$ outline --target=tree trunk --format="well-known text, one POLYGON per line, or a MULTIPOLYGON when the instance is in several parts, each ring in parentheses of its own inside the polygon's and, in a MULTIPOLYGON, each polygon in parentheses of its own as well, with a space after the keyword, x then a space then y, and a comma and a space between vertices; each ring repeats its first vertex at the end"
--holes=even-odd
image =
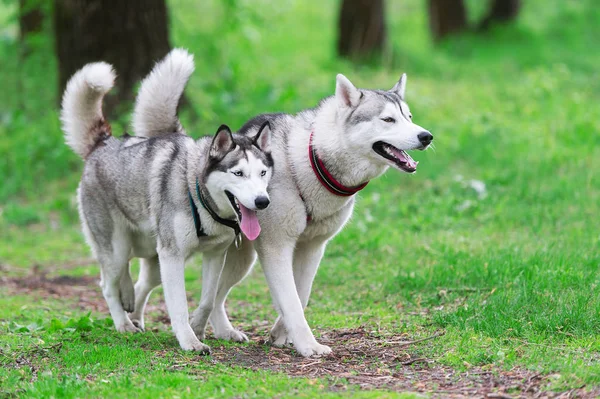
POLYGON ((384 50, 386 39, 386 28, 384 16, 384 4, 383 0, 343 0, 339 17, 339 21, 338 54, 343 57, 358 59, 365 58, 379 54, 384 50))
POLYGON ((38 0, 19 0, 19 29, 20 27, 19 35, 22 46, 23 45, 28 34, 33 33, 37 33, 41 31, 43 27, 44 13, 38 0))
POLYGON ((155 62, 166 55, 170 49, 168 34, 167 10, 165 0, 54 0, 54 24, 59 72, 59 86, 62 93, 69 78, 86 63, 97 61, 105 61, 113 65, 117 73, 116 88, 112 90, 114 94, 105 100, 105 111, 108 115, 117 104, 134 98, 133 89, 136 83, 150 71, 155 62))
POLYGON ((508 22, 514 20, 517 16, 520 10, 521 4, 521 0, 493 0, 488 13, 486 17, 482 21, 480 25, 480 30, 485 30, 489 28, 493 23, 498 22, 508 22))
POLYGON ((467 21, 465 7, 462 0, 429 0, 429 20, 431 33, 435 41, 438 41, 446 37, 451 34, 457 33, 467 29, 467 21))

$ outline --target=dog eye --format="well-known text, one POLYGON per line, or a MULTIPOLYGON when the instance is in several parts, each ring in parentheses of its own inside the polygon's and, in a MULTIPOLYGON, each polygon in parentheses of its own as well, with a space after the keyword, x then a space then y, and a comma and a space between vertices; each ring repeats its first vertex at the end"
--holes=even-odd
POLYGON ((240 177, 244 176, 243 175, 243 172, 241 171, 234 171, 232 172, 235 176, 240 177))
POLYGON ((264 171, 261 171, 261 177, 264 177, 266 175, 267 171, 266 170, 262 170, 264 171))
POLYGON ((387 123, 394 123, 397 121, 394 118, 390 117, 385 117, 387 118, 382 118, 382 122, 383 121, 387 123))
POLYGON ((409 114, 409 118, 411 121, 413 117, 412 114, 409 114))

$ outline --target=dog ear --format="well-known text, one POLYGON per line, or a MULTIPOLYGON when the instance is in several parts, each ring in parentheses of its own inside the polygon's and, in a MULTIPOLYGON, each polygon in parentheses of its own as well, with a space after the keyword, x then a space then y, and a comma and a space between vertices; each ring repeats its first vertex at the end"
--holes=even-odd
POLYGON ((209 153, 209 157, 217 159, 222 159, 230 151, 235 147, 231 131, 227 125, 221 125, 217 131, 212 141, 209 153))
POLYGON ((391 90, 391 91, 395 92, 399 95, 402 100, 404 100, 405 96, 405 91, 406 87, 407 77, 406 73, 403 73, 399 80, 394 86, 391 90))
POLYGON ((340 104, 346 107, 356 107, 358 104, 363 94, 342 74, 338 74, 336 78, 336 90, 335 95, 338 100, 340 104))
POLYGON ((266 153, 270 152, 271 142, 271 128, 270 124, 267 120, 261 127, 256 135, 253 139, 253 143, 261 150, 266 153))

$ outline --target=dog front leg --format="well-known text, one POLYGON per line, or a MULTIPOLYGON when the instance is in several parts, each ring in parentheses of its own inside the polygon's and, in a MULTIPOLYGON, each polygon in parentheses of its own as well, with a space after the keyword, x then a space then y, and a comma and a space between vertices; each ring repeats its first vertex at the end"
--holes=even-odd
MULTIPOLYGON (((307 306, 315 276, 325 250, 326 245, 326 241, 320 240, 311 240, 313 241, 299 243, 296 247, 294 252, 293 271, 296 289, 298 293, 303 309, 307 306)), ((283 319, 278 317, 271 331, 271 342, 276 346, 283 346, 287 344, 294 342, 287 333, 283 319)))
POLYGON ((166 304, 173 330, 182 349, 187 350, 193 350, 206 353, 210 352, 210 348, 198 340, 191 327, 189 321, 189 316, 184 277, 184 267, 185 257, 180 255, 163 250, 159 252, 159 260, 160 270, 166 304))
POLYGON ((303 356, 330 354, 332 348, 319 344, 314 337, 304 316, 303 307, 294 282, 293 266, 294 242, 278 243, 274 245, 268 245, 263 239, 259 239, 258 251, 261 262, 270 290, 271 294, 279 315, 283 320, 290 339, 293 343, 296 350, 303 356))
POLYGON ((216 338, 240 342, 244 342, 248 341, 248 337, 242 332, 234 328, 230 322, 225 309, 225 300, 231 288, 242 280, 250 271, 256 259, 256 253, 254 250, 252 242, 243 237, 240 248, 230 247, 227 254, 225 264, 219 280, 219 286, 215 302, 215 306, 210 316, 210 321, 216 338))

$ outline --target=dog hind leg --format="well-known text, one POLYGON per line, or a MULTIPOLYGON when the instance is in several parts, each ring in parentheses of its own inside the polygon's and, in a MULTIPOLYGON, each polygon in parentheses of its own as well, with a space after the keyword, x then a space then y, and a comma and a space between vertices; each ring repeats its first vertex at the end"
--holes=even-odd
POLYGON ((199 339, 203 340, 205 336, 205 328, 210 315, 213 310, 218 289, 219 281, 225 261, 225 252, 215 252, 213 253, 206 253, 203 255, 202 288, 202 294, 199 306, 193 313, 192 318, 190 323, 196 335, 199 339))
POLYGON ((135 296, 134 287, 130 272, 129 261, 121 277, 120 284, 120 297, 122 305, 125 311, 130 313, 134 311, 135 305, 135 296))
POLYGON ((149 297, 153 289, 161 283, 159 262, 158 260, 158 256, 151 258, 140 258, 140 271, 138 280, 135 285, 135 307, 133 312, 130 317, 134 325, 143 330, 145 328, 144 319, 144 312, 149 297))
POLYGON ((102 291, 117 330, 121 332, 138 332, 141 330, 134 326, 127 315, 123 306, 121 298, 121 282, 124 274, 129 272, 128 267, 129 255, 131 250, 127 233, 121 230, 114 230, 110 248, 101 248, 97 254, 102 270, 102 291))

